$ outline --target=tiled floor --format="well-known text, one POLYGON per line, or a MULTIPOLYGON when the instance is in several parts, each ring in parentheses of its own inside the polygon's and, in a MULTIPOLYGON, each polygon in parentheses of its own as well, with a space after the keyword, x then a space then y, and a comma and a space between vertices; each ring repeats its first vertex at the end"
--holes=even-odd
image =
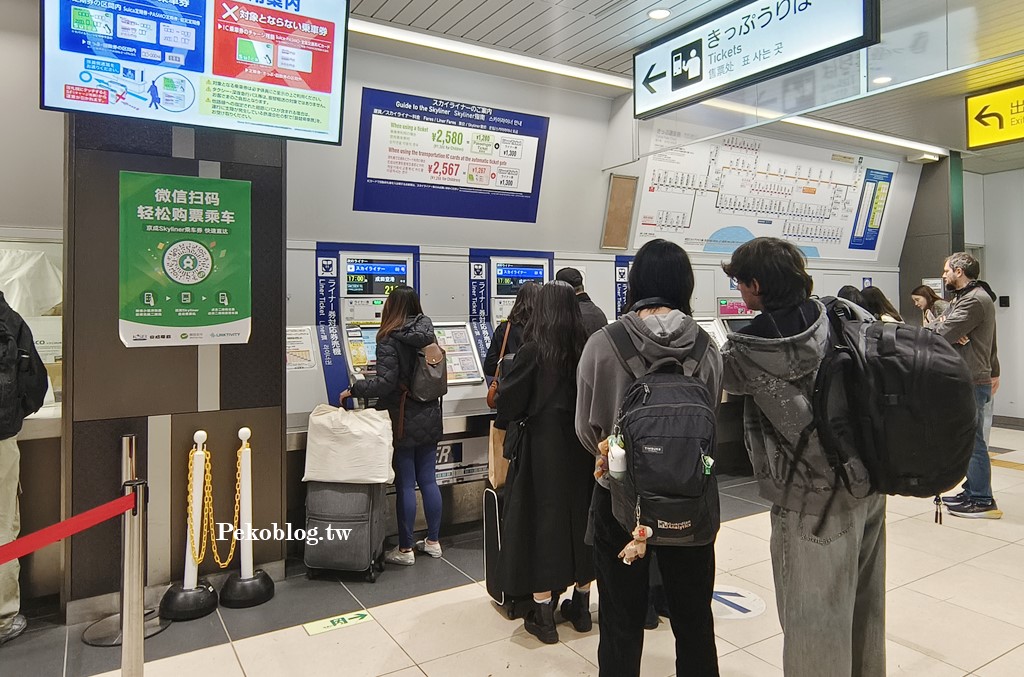
MULTIPOLYGON (((444 559, 419 558, 413 568, 389 567, 375 585, 356 575, 327 575, 309 581, 301 567, 289 566, 289 579, 278 583, 275 599, 259 608, 244 610, 222 609, 202 620, 177 624, 146 643, 147 676, 217 675, 223 677, 350 675, 408 677, 511 675, 596 675, 598 631, 581 636, 568 625, 559 626, 560 644, 544 646, 522 631, 522 621, 509 621, 494 609, 483 586, 482 534, 476 529, 443 539, 444 559), (312 636, 301 624, 366 608, 371 619, 312 636)), ((996 521, 947 518, 936 526, 931 500, 896 497, 888 500, 887 615, 888 675, 1011 677, 1024 676, 1024 431, 995 429, 991 445, 1000 448, 992 479, 1004 519, 996 521)), ((721 674, 732 677, 781 677, 782 636, 776 615, 768 541, 770 525, 767 507, 749 478, 721 478, 723 525, 716 547, 717 586, 739 588, 763 601, 764 613, 736 619, 716 619, 721 674)), ((120 650, 89 648, 80 642, 83 626, 67 628, 35 621, 31 632, 0 649, 0 677, 78 677, 118 675, 120 650)), ((673 638, 667 623, 646 635, 642 674, 663 677, 674 674, 673 638)), ((729 610, 716 602, 716 615, 729 610)))

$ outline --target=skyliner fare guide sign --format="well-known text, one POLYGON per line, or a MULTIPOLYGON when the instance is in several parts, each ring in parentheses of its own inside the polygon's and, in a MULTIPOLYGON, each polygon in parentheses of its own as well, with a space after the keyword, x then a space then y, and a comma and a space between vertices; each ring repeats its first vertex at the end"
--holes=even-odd
POLYGON ((645 119, 735 90, 875 44, 880 39, 879 0, 741 0, 682 28, 634 54, 634 113, 636 118, 645 119))

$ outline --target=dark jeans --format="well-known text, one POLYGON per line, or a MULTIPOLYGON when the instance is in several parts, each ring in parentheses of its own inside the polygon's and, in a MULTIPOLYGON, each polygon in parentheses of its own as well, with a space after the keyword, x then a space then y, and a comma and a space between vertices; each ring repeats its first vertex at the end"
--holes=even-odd
MULTIPOLYGON (((598 653, 600 673, 603 677, 622 677, 639 676, 644 637, 644 624, 648 603, 650 556, 635 561, 627 566, 616 556, 632 538, 619 524, 612 513, 610 491, 597 486, 593 505, 595 566, 599 590, 599 615, 600 633, 598 653)), ((681 677, 715 677, 719 674, 711 604, 715 572, 714 543, 705 546, 687 547, 654 546, 671 616, 670 621, 675 638, 677 675, 681 677)))
POLYGON ((991 463, 988 453, 988 447, 985 435, 985 409, 992 400, 992 384, 976 384, 974 388, 977 410, 977 420, 974 446, 968 469, 967 476, 963 488, 971 499, 985 505, 993 504, 993 494, 991 484, 991 463))
POLYGON ((418 483, 422 498, 428 529, 427 539, 434 541, 438 541, 442 509, 441 495, 436 483, 435 472, 437 444, 414 447, 398 448, 394 450, 393 465, 395 472, 396 508, 399 536, 399 547, 408 549, 414 546, 413 530, 416 516, 416 501, 415 488, 418 483))

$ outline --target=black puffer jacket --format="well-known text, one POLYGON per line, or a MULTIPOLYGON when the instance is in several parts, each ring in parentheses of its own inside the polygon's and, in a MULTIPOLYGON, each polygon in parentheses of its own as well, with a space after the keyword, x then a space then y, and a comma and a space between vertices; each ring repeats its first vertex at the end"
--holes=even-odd
POLYGON ((410 397, 405 397, 403 434, 398 437, 402 387, 408 387, 417 351, 436 342, 432 322, 426 315, 419 315, 407 319, 406 323, 378 342, 376 353, 376 375, 354 383, 351 388, 352 395, 361 398, 378 398, 376 408, 389 411, 395 433, 394 448, 403 448, 436 444, 442 438, 442 419, 440 401, 421 403, 410 397))

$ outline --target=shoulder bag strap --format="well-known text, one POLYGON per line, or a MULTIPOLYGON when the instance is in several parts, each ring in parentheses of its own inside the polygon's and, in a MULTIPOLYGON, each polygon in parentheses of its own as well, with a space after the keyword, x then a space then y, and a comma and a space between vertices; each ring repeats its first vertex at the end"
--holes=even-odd
POLYGON ((498 379, 500 376, 501 367, 511 329, 511 324, 506 322, 506 326, 498 361, 494 378, 498 379))

